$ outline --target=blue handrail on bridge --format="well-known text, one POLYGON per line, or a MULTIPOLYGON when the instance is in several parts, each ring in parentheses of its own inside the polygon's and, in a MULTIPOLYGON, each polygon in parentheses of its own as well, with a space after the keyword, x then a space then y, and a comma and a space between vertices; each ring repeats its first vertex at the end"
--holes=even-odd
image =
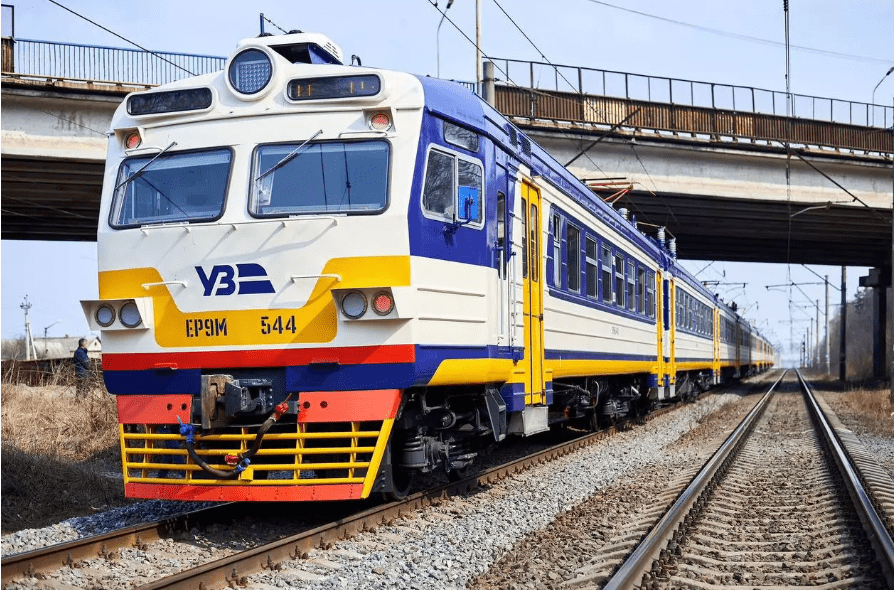
POLYGON ((7 55, 4 55, 4 73, 13 73, 24 76, 109 82, 151 86, 163 84, 188 77, 222 70, 227 58, 195 54, 182 54, 158 51, 148 52, 142 50, 23 39, 5 39, 3 45, 4 53, 11 50, 13 61, 8 66, 7 55))
POLYGON ((741 112, 747 112, 885 128, 890 127, 894 121, 894 107, 822 97, 794 94, 791 107, 787 109, 787 93, 758 88, 599 69, 502 58, 490 58, 507 79, 506 84, 526 88, 621 98, 741 112))

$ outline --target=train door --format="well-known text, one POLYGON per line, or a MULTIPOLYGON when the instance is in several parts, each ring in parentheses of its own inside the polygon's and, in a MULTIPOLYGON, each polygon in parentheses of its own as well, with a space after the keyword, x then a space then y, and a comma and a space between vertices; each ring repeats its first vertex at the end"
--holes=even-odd
POLYGON ((721 328, 721 323, 719 309, 715 307, 712 310, 712 316, 713 320, 712 324, 713 328, 712 334, 713 342, 713 362, 712 366, 713 372, 713 384, 716 385, 720 383, 721 361, 721 346, 720 342, 721 328))
POLYGON ((496 206, 497 238, 495 246, 496 263, 499 279, 499 314, 498 321, 499 325, 498 342, 502 346, 511 348, 514 344, 514 333, 511 320, 516 299, 514 286, 515 276, 511 262, 512 256, 512 248, 511 227, 513 200, 509 191, 511 179, 505 167, 498 164, 496 170, 497 201, 496 206))
POLYGON ((543 299, 541 237, 541 226, 542 198, 539 189, 527 183, 522 183, 521 213, 523 248, 523 302, 525 349, 523 361, 525 376, 526 405, 537 405, 545 403, 544 347, 543 332, 543 299))
POLYGON ((653 287, 656 299, 653 303, 655 307, 654 312, 656 319, 657 343, 657 382, 658 400, 664 399, 667 395, 665 384, 665 377, 666 369, 665 362, 668 355, 667 349, 669 339, 667 336, 667 319, 664 312, 665 307, 664 305, 663 274, 660 270, 655 273, 655 283, 653 287))
POLYGON ((670 277, 668 281, 665 281, 665 315, 669 329, 669 343, 665 345, 667 366, 666 369, 669 376, 669 397, 675 396, 676 376, 676 360, 675 356, 676 350, 677 305, 675 283, 673 277, 670 277))

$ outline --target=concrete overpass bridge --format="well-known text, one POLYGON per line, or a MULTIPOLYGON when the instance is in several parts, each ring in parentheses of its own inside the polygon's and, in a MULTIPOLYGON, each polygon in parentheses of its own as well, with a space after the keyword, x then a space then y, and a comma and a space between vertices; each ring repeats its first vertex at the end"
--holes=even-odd
MULTIPOLYGON (((786 94, 758 89, 508 60, 495 61, 502 80, 494 89, 495 106, 604 198, 633 212, 646 234, 663 225, 676 237, 681 258, 891 267, 891 187, 892 107, 797 95, 789 106, 795 116, 786 116, 786 94), (546 67, 556 81, 552 89, 539 82, 546 67)), ((111 114, 127 93, 190 75, 223 69, 223 57, 165 54, 4 38, 3 47, 2 100, 2 239, 95 240, 106 136, 111 114)))

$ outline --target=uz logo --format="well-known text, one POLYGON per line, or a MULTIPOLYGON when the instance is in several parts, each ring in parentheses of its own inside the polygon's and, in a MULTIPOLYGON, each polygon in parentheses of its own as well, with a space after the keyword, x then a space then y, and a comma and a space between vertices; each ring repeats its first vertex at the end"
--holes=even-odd
POLYGON ((212 267, 210 274, 206 274, 202 266, 196 266, 195 268, 204 288, 203 296, 233 295, 274 293, 275 291, 270 280, 254 278, 268 276, 265 270, 261 265, 254 263, 232 265, 216 265, 212 267))

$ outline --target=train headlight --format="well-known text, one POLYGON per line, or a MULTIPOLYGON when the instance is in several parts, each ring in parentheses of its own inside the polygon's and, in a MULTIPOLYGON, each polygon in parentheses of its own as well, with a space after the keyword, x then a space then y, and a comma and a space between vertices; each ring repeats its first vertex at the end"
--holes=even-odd
POLYGON ((357 319, 363 316, 367 309, 367 300, 363 293, 359 291, 350 291, 342 298, 341 305, 342 312, 348 317, 352 319, 357 319))
POLYGON ((383 291, 377 293, 373 296, 372 305, 373 311, 380 316, 388 315, 394 308, 394 300, 390 293, 383 291))
POLYGON ((96 321, 100 326, 105 327, 110 326, 115 321, 116 315, 115 310, 109 305, 103 305, 98 307, 95 313, 94 317, 96 321))
POLYGON ((248 95, 255 94, 264 89, 271 80, 273 67, 270 57, 264 52, 258 49, 246 49, 237 55, 230 63, 228 75, 231 86, 240 93, 248 95))
POLYGON ((123 325, 129 328, 133 328, 139 326, 142 322, 142 318, 139 309, 135 302, 131 301, 124 304, 121 308, 119 314, 120 320, 123 325))

